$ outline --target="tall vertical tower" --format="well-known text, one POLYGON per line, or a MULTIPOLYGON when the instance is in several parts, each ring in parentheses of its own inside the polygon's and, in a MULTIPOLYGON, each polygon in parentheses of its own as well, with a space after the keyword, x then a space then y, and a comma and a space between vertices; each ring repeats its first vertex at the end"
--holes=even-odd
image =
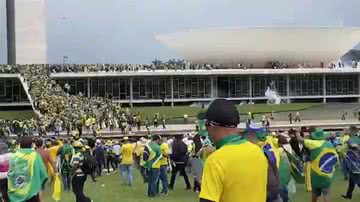
POLYGON ((47 45, 46 41, 45 18, 45 0, 6 0, 7 22, 7 32, 8 64, 43 64, 47 63, 47 45))

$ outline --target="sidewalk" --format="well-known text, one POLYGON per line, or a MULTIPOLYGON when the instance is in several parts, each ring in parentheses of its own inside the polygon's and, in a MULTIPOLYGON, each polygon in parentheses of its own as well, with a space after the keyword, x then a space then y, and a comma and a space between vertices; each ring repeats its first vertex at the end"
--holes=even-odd
MULTIPOLYGON (((321 127, 328 130, 339 130, 347 128, 351 125, 355 125, 359 127, 360 123, 359 121, 351 120, 346 121, 336 120, 305 120, 290 125, 288 121, 273 121, 270 125, 270 129, 276 130, 279 129, 283 129, 287 130, 291 128, 299 128, 303 126, 309 127, 312 126, 317 127, 321 127)), ((152 125, 150 128, 151 134, 168 135, 173 135, 184 134, 188 133, 195 132, 196 124, 178 124, 174 125, 166 125, 166 130, 161 127, 155 128, 152 125)), ((111 137, 134 136, 143 136, 148 134, 144 126, 142 126, 140 132, 135 128, 132 129, 132 131, 128 131, 124 134, 122 134, 120 129, 113 130, 105 129, 101 131, 102 137, 107 137, 111 138, 111 137)), ((83 135, 88 137, 92 137, 92 131, 83 130, 83 135)), ((244 129, 245 127, 245 123, 240 123, 239 128, 244 129)), ((62 132, 60 136, 66 136, 66 132, 62 132)), ((55 133, 49 133, 48 135, 52 136, 55 133)))

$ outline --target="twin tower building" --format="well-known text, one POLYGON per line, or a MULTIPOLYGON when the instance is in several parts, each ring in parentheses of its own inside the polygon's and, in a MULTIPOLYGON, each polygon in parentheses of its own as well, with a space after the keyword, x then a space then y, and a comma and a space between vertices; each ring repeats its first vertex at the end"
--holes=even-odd
POLYGON ((0 0, 0 20, 3 20, 0 24, 0 34, 3 34, 6 39, 3 45, 5 50, 0 54, 4 54, 8 64, 43 64, 47 63, 47 50, 46 29, 45 22, 46 18, 45 9, 45 0, 0 0))

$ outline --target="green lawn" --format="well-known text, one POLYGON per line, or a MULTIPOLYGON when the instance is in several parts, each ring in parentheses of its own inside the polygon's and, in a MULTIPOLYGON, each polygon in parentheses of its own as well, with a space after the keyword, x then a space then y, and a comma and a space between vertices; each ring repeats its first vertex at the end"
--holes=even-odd
POLYGON ((0 111, 0 119, 5 119, 12 120, 16 119, 19 120, 29 119, 33 117, 34 116, 34 112, 31 110, 13 110, 9 111, 0 111))
MULTIPOLYGON (((147 199, 146 194, 147 186, 141 182, 141 180, 137 170, 135 170, 135 183, 133 187, 122 186, 120 173, 113 174, 108 176, 104 176, 99 179, 97 183, 92 183, 89 179, 85 187, 85 193, 89 196, 96 202, 146 202, 150 201, 155 202, 167 201, 176 202, 194 202, 198 201, 197 195, 193 192, 184 190, 185 186, 182 178, 177 177, 177 184, 174 191, 169 193, 169 195, 165 197, 160 197, 153 199, 147 199)), ((340 202, 345 201, 340 196, 346 189, 347 183, 338 175, 331 190, 333 202, 340 202)), ((303 185, 297 185, 297 193, 292 198, 291 202, 305 202, 310 201, 310 193, 306 193, 303 185)), ((74 202, 75 200, 73 193, 63 193, 61 202, 74 202)), ((360 202, 360 192, 357 187, 354 194, 353 202, 360 202)), ((50 190, 48 188, 47 195, 47 199, 51 198, 50 190)), ((254 186, 254 192, 256 192, 256 188, 254 186)), ((53 200, 45 200, 49 202, 53 200)))
MULTIPOLYGON (((160 106, 156 107, 134 107, 133 110, 135 112, 140 112, 143 120, 147 119, 152 120, 155 114, 159 113, 162 118, 164 114, 167 119, 171 119, 182 118, 185 113, 190 117, 197 117, 198 113, 206 110, 200 107, 180 106, 170 107, 172 106, 160 106)), ((293 103, 289 104, 273 105, 262 104, 258 104, 238 106, 238 109, 241 114, 247 114, 247 112, 251 112, 257 114, 272 112, 279 112, 298 111, 310 109, 310 108, 320 106, 320 103, 293 103)), ((0 119, 11 119, 9 120, 18 119, 29 119, 34 115, 33 111, 29 110, 15 110, 11 111, 0 111, 0 119)))
MULTIPOLYGON (((198 113, 205 110, 200 107, 180 106, 170 107, 172 106, 160 106, 158 107, 136 107, 132 110, 135 112, 140 112, 143 119, 149 118, 150 120, 157 112, 161 116, 165 115, 165 117, 170 118, 182 118, 185 113, 190 117, 196 117, 198 113)), ((241 114, 245 114, 249 112, 256 113, 280 112, 297 111, 305 110, 314 107, 321 105, 318 103, 292 103, 290 104, 271 105, 263 104, 258 104, 238 106, 237 108, 241 114)))

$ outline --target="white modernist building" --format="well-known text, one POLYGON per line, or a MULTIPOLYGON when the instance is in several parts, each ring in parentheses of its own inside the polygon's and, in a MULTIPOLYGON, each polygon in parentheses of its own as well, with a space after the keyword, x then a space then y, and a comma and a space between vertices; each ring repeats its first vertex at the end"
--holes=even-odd
POLYGON ((326 65, 331 62, 335 62, 343 55, 355 46, 360 40, 360 28, 344 27, 255 27, 251 28, 224 28, 218 29, 196 30, 160 35, 155 38, 170 48, 174 49, 185 59, 197 63, 210 63, 215 64, 220 63, 226 66, 234 66, 237 64, 241 64, 249 66, 251 64, 257 67, 265 67, 266 63, 276 61, 291 65, 302 64, 306 64, 318 67, 322 62, 326 65))

